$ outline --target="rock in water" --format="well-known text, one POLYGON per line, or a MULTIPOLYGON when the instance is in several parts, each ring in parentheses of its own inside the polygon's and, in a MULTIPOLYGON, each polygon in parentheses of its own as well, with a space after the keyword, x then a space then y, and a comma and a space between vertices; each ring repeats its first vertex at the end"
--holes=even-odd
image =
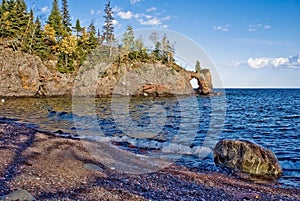
POLYGON ((234 170, 238 170, 244 172, 257 175, 274 175, 276 176, 281 174, 282 170, 275 155, 269 150, 267 150, 260 146, 248 141, 226 140, 222 140, 215 145, 214 152, 214 162, 234 170))
POLYGON ((15 191, 7 195, 5 195, 1 197, 0 196, 0 200, 7 201, 19 200, 26 201, 24 200, 29 201, 34 201, 36 200, 30 193, 25 190, 20 190, 22 189, 15 191))

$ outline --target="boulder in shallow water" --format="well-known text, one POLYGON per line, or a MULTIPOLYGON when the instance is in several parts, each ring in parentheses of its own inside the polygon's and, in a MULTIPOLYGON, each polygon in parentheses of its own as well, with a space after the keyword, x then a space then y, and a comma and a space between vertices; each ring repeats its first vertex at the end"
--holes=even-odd
POLYGON ((264 148, 260 146, 248 141, 228 140, 222 140, 215 145, 214 152, 214 162, 221 165, 234 170, 238 170, 244 172, 257 175, 274 175, 276 176, 282 173, 282 170, 276 157, 271 151, 264 148))

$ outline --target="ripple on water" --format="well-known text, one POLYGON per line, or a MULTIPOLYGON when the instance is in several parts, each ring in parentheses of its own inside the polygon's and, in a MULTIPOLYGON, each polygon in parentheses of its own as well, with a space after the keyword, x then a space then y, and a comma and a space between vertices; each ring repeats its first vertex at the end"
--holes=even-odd
MULTIPOLYGON (((135 152, 141 150, 148 150, 147 155, 164 151, 164 154, 179 154, 177 157, 181 164, 195 168, 216 170, 211 155, 200 161, 198 155, 207 154, 209 150, 201 147, 209 130, 219 129, 220 125, 210 125, 210 120, 222 121, 220 105, 213 109, 211 104, 219 99, 212 97, 207 98, 198 97, 199 108, 190 108, 182 109, 177 98, 139 99, 132 99, 129 106, 130 116, 124 115, 128 127, 138 126, 137 132, 153 132, 146 129, 153 120, 164 124, 155 137, 150 139, 138 139, 126 136, 116 122, 112 114, 111 103, 109 99, 95 99, 95 108, 80 108, 81 114, 74 114, 72 106, 72 99, 64 98, 7 98, 4 104, 0 104, 0 116, 17 119, 38 126, 43 129, 55 132, 59 130, 74 134, 78 132, 86 136, 91 136, 97 140, 97 136, 108 143, 119 142, 118 146, 126 150, 135 152), (199 110, 199 116, 195 116, 195 110, 199 110), (156 112, 156 116, 151 116, 151 112, 156 112), (180 128, 183 135, 178 135, 180 128)), ((239 139, 250 140, 267 148, 274 152, 283 168, 284 174, 277 181, 284 186, 292 186, 300 188, 300 120, 300 89, 291 90, 269 89, 228 89, 226 93, 226 117, 225 122, 222 126, 222 133, 220 138, 239 139)), ((187 105, 194 105, 193 99, 185 98, 187 105)), ((141 133, 130 133, 134 136, 141 133)))

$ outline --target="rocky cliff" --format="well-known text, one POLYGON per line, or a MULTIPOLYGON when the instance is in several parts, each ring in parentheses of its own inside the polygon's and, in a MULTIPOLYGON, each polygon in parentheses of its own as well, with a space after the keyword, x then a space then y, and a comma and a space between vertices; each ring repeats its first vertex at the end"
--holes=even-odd
POLYGON ((42 62, 37 56, 7 49, 0 49, 0 96, 70 96, 74 95, 83 96, 109 97, 113 95, 117 95, 155 96, 184 95, 188 95, 196 93, 203 94, 208 94, 212 93, 211 75, 209 70, 203 70, 199 73, 188 71, 176 65, 169 66, 158 63, 146 64, 142 64, 124 63, 120 65, 102 63, 97 65, 91 66, 87 64, 80 68, 76 75, 62 74, 56 71, 55 62, 53 61, 42 62), (196 91, 191 87, 190 80, 194 78, 198 81, 199 87, 196 91))

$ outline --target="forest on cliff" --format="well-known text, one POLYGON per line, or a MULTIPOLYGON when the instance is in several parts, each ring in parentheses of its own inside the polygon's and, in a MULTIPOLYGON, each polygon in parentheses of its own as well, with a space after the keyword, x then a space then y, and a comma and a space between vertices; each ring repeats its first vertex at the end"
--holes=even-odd
POLYGON ((38 17, 36 17, 33 9, 29 10, 24 0, 2 0, 0 7, 0 45, 6 48, 10 48, 16 51, 21 51, 39 56, 43 60, 53 60, 57 61, 56 69, 61 73, 72 73, 76 72, 90 54, 98 54, 103 59, 108 59, 118 63, 127 62, 160 62, 164 64, 172 64, 173 68, 177 66, 174 62, 174 48, 165 34, 161 39, 156 32, 150 34, 149 38, 153 43, 153 48, 149 50, 145 47, 141 38, 135 38, 133 27, 128 25, 127 30, 123 33, 121 41, 118 41, 115 36, 113 22, 114 21, 113 10, 109 0, 105 6, 103 20, 103 27, 97 29, 92 21, 88 27, 82 27, 79 19, 77 19, 75 25, 72 25, 70 12, 68 6, 68 0, 62 0, 60 7, 58 0, 53 0, 51 13, 45 23, 38 17))

